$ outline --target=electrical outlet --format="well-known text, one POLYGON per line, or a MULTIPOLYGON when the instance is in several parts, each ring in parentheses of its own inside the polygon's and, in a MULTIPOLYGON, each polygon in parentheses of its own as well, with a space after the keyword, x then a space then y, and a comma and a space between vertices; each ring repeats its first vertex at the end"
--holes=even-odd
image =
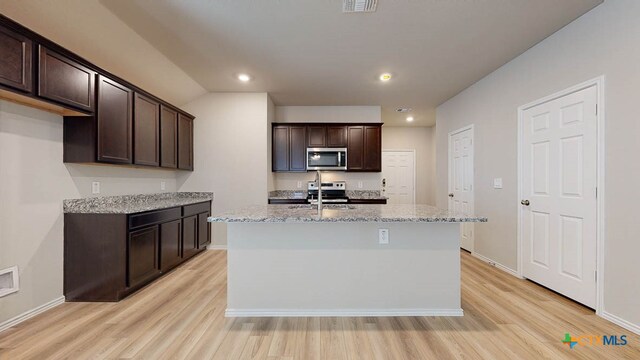
POLYGON ((503 187, 503 183, 502 178, 494 178, 494 189, 502 189, 503 187))
POLYGON ((363 187, 363 183, 362 181, 358 181, 357 185, 359 189, 362 189, 363 187))
POLYGON ((160 189, 162 190, 166 190, 166 183, 165 181, 161 181, 160 184, 160 189))
POLYGON ((389 230, 387 229, 379 229, 379 244, 389 244, 389 230))
POLYGON ((297 187, 298 189, 302 188, 302 181, 297 181, 297 187))
POLYGON ((96 181, 94 182, 92 182, 92 194, 100 194, 100 182, 96 181))

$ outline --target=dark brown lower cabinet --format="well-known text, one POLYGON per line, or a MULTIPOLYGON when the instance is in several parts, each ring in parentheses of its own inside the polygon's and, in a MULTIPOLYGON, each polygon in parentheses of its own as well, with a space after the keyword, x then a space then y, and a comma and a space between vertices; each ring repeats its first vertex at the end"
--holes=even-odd
POLYGON ((64 292, 66 301, 118 301, 125 297, 204 250, 211 236, 207 219, 210 212, 211 202, 204 202, 184 206, 132 214, 64 214, 64 292))
POLYGON ((198 248, 201 249, 205 246, 211 242, 211 224, 206 219, 211 215, 207 212, 208 213, 202 213, 198 215, 198 248))
POLYGON ((198 250, 198 241, 197 237, 198 223, 198 215, 194 215, 184 218, 182 221, 183 233, 183 257, 188 258, 194 255, 198 250))
POLYGON ((128 250, 129 254, 128 259, 128 278, 127 285, 130 287, 136 286, 159 274, 160 270, 158 253, 159 243, 159 226, 155 225, 150 227, 134 231, 129 234, 129 239, 128 250))
POLYGON ((160 243, 160 263, 161 269, 164 273, 174 267, 182 261, 182 220, 176 220, 170 222, 164 223, 160 225, 161 242, 160 243))

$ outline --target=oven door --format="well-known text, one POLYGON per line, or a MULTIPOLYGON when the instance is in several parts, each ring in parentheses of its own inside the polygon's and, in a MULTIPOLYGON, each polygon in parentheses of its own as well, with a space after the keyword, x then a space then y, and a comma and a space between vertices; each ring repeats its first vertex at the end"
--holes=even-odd
POLYGON ((347 170, 347 160, 346 157, 347 155, 346 148, 307 148, 307 157, 306 170, 347 170))

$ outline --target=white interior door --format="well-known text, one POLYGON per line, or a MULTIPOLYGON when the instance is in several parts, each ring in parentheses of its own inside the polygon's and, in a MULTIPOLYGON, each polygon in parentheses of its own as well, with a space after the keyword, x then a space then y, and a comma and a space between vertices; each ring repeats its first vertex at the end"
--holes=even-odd
POLYGON ((597 89, 593 86, 522 111, 521 169, 522 209, 521 213, 522 235, 523 272, 524 276, 590 307, 596 307, 596 292, 597 202, 596 198, 597 172, 597 89))
POLYGON ((383 150, 382 165, 383 187, 384 196, 388 197, 387 203, 391 204, 415 204, 415 152, 412 150, 408 151, 390 150, 383 150))
MULTIPOLYGON (((470 214, 474 213, 474 195, 473 191, 474 173, 474 166, 473 127, 468 127, 449 133, 449 209, 459 212, 470 214)), ((474 227, 473 223, 461 223, 461 247, 468 251, 473 252, 474 244, 474 227)))

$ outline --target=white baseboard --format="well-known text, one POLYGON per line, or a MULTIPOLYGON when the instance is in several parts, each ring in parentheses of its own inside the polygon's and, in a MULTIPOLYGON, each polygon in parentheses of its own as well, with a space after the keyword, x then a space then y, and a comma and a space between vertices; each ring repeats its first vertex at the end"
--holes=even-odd
POLYGON ((609 313, 605 311, 603 311, 598 315, 607 320, 636 334, 640 335, 640 325, 632 323, 617 316, 609 313))
POLYGON ((511 275, 520 279, 523 279, 523 277, 519 275, 517 271, 510 268, 492 260, 486 257, 475 252, 470 253, 472 256, 481 260, 511 275))
POLYGON ((225 313, 225 317, 378 317, 401 316, 463 316, 463 309, 347 309, 328 309, 316 310, 294 309, 253 309, 249 310, 231 309, 226 309, 225 313))
POLYGON ((10 328, 19 324, 33 317, 57 306, 65 302, 65 296, 60 297, 42 305, 35 308, 27 311, 15 317, 4 322, 0 323, 0 332, 10 328))
POLYGON ((220 245, 212 244, 207 246, 207 250, 227 250, 227 245, 220 245))

